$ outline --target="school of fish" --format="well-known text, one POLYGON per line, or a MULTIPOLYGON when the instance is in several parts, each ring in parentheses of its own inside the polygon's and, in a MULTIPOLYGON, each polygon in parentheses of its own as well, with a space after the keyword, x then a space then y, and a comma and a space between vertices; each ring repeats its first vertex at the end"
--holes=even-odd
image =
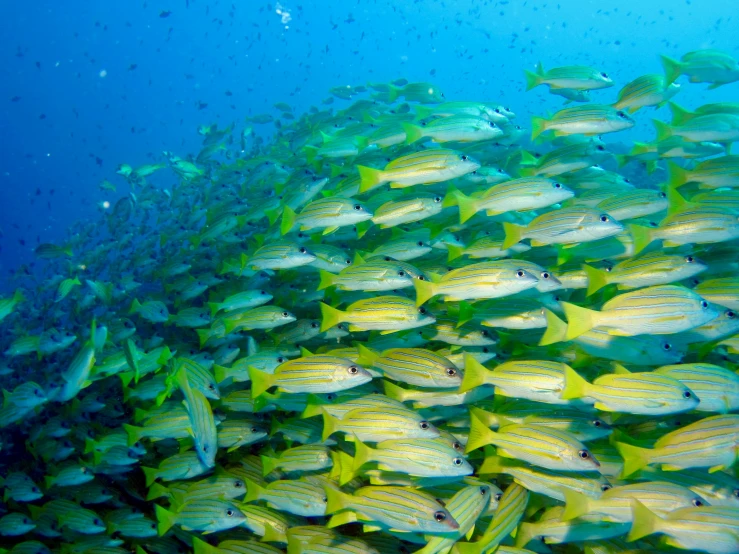
POLYGON ((739 103, 715 103, 687 109, 672 100, 682 87, 708 82, 710 90, 739 80, 739 65, 728 53, 701 49, 677 60, 662 56, 664 72, 636 77, 607 104, 611 78, 599 68, 572 66, 526 71, 526 88, 545 86, 569 105, 523 128, 512 110, 495 103, 447 99, 435 84, 404 81, 331 89, 347 107, 296 114, 287 103, 274 106, 283 114, 275 133, 256 133, 253 126, 274 120, 271 115, 250 117, 244 130, 203 125, 201 152, 183 157, 165 151, 159 164, 122 165, 100 188, 108 196, 125 183, 129 193, 101 204, 99 219, 74 224, 65 243, 40 245, 44 276, 18 271, 18 291, 0 300, 2 365, 0 551, 15 554, 176 554, 530 553, 583 551, 594 554, 678 549, 714 553, 739 553, 739 275, 739 156, 729 152, 739 137, 739 103), (657 138, 621 152, 609 137, 668 104, 673 121, 653 120, 657 138), (170 171, 177 184, 168 190, 148 183, 149 176, 170 171))

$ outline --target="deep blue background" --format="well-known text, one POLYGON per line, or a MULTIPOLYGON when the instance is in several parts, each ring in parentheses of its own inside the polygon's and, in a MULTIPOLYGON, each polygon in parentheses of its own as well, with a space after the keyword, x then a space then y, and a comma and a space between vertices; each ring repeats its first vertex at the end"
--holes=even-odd
MULTIPOLYGON (((520 113, 524 125, 530 114, 560 108, 560 98, 547 96, 544 86, 524 96, 522 70, 542 60, 545 66, 579 63, 592 64, 611 74, 618 86, 592 94, 595 101, 613 102, 621 85, 641 74, 660 71, 659 52, 677 57, 693 49, 713 47, 739 56, 739 18, 730 16, 736 0, 685 1, 621 0, 617 2, 385 1, 287 0, 281 4, 259 0, 208 1, 186 0, 152 1, 73 0, 33 1, 1 0, 0 5, 0 237, 0 291, 15 286, 9 279, 14 268, 34 261, 33 249, 38 242, 63 242, 69 224, 80 219, 97 217, 96 203, 107 197, 97 186, 104 177, 118 185, 118 197, 129 189, 113 171, 121 161, 135 166, 159 160, 164 149, 184 156, 199 149, 198 125, 211 123, 244 125, 244 116, 268 112, 278 116, 273 103, 287 101, 299 112, 326 99, 330 87, 395 79, 434 80, 450 99, 499 101, 520 113), (277 10, 289 12, 291 20, 285 24, 277 10)), ((692 108, 703 102, 738 100, 739 83, 713 91, 681 81, 684 88, 675 100, 692 108)), ((651 140, 650 110, 643 110, 632 136, 651 140)), ((157 186, 171 186, 174 176, 164 170, 150 180, 157 186)))

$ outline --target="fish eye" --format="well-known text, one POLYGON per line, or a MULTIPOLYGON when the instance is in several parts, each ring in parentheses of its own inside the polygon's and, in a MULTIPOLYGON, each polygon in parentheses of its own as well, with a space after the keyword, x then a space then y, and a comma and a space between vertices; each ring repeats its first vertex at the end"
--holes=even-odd
POLYGON ((558 189, 562 187, 562 184, 557 182, 556 181, 553 185, 555 189, 556 188, 558 189))
POLYGON ((496 502, 499 502, 502 497, 502 493, 496 493, 494 498, 496 502))
POLYGON ((604 78, 608 79, 609 78, 607 74, 603 72, 600 75, 604 78))
POLYGON ((422 241, 418 241, 417 244, 417 246, 421 247, 425 245, 424 244, 422 241))
POLYGON ((683 397, 687 399, 691 398, 692 396, 691 392, 686 390, 683 394, 683 397))
POLYGON ((227 516, 231 517, 232 516, 235 514, 234 510, 230 509, 229 508, 226 512, 227 516))
POLYGON ((425 281, 425 277, 423 275, 419 275, 418 278, 419 281, 425 281))
POLYGON ((663 343, 662 348, 664 349, 662 350, 668 351, 672 349, 672 345, 669 343, 663 343))
POLYGON ((489 125, 491 128, 495 128, 496 126, 494 122, 489 122, 489 125))
POLYGON ((706 308, 708 308, 708 302, 704 300, 702 301, 701 302, 701 307, 705 309, 706 308))
POLYGON ((609 217, 607 215, 603 214, 604 215, 601 215, 599 219, 600 219, 601 222, 607 222, 609 221, 609 217))
POLYGON ((346 265, 350 265, 352 264, 352 260, 350 259, 345 259, 345 263, 346 265))
POLYGON ((461 443, 457 442, 459 441, 455 441, 452 443, 452 447, 456 450, 460 450, 462 447, 461 443))
POLYGON ((299 250, 299 251, 301 254, 305 254, 307 251, 308 250, 304 247, 300 247, 299 250))
POLYGON ((659 198, 665 198, 667 197, 666 193, 662 192, 661 191, 658 195, 659 198))
POLYGON ((453 376, 457 374, 457 372, 456 368, 447 368, 446 370, 446 374, 449 376, 453 376))
POLYGON ((470 158, 466 155, 462 155, 461 157, 461 161, 466 161, 470 158))
POLYGON ((734 488, 733 494, 735 497, 739 498, 739 488, 735 489, 734 488))
POLYGON ((318 328, 319 326, 317 322, 312 322, 311 324, 311 328, 318 328))
POLYGON ((446 516, 445 512, 441 511, 438 511, 434 513, 434 518, 437 522, 441 522, 445 521, 447 516, 446 516))
POLYGON ((516 276, 520 278, 524 277, 526 273, 525 272, 523 269, 518 269, 516 272, 516 276))
POLYGON ((356 366, 350 366, 348 370, 350 374, 357 374, 358 372, 358 367, 356 366))
POLYGON ((202 447, 203 452, 207 453, 209 449, 207 444, 204 444, 202 447))
POLYGON ((622 111, 618 111, 617 114, 618 117, 626 119, 627 118, 626 114, 622 111))
POLYGON ((501 112, 499 108, 495 108, 494 111, 496 113, 500 114, 501 112))
POLYGON ((605 151, 605 147, 601 145, 599 145, 595 148, 599 151, 605 151))
POLYGON ((736 315, 734 311, 730 310, 726 310, 725 314, 728 319, 734 319, 736 315))
POLYGON ((402 277, 406 276, 406 272, 402 270, 401 270, 399 271, 398 272, 398 276, 402 277))
POLYGON ((102 524, 101 520, 97 518, 96 517, 93 521, 93 524, 96 526, 101 526, 102 524))
POLYGON ((435 203, 437 203, 441 202, 442 198, 438 196, 435 196, 437 197, 433 197, 435 198, 433 199, 435 203))
POLYGON ((542 272, 541 275, 542 278, 545 279, 549 279, 550 275, 548 272, 542 272))
POLYGON ((695 258, 692 256, 686 256, 685 259, 686 262, 689 263, 693 263, 695 262, 695 258))
POLYGON ((279 357, 275 360, 279 363, 283 363, 285 360, 285 358, 283 357, 279 357))
POLYGON ((362 209, 362 206, 358 204, 355 204, 354 206, 354 210, 359 211, 363 210, 362 209))
POLYGON ((31 488, 31 491, 35 493, 38 493, 39 492, 39 488, 35 486, 31 488))
POLYGON ((422 307, 418 310, 421 315, 425 315, 427 312, 428 311, 424 308, 422 307))
POLYGON ((287 311, 283 311, 285 312, 282 312, 282 316, 286 318, 287 317, 289 317, 289 313, 287 311))
POLYGON ((692 504, 696 507, 698 507, 703 506, 703 502, 700 500, 696 498, 692 500, 692 504))
POLYGON ((590 453, 586 450, 580 450, 578 453, 579 457, 582 459, 589 459, 590 457, 590 453))
POLYGON ((454 458, 453 460, 453 464, 456 466, 460 466, 463 464, 463 460, 460 458, 454 458))
POLYGON ((487 494, 489 490, 488 487, 482 486, 478 488, 480 489, 479 490, 480 494, 484 496, 485 495, 487 494))
POLYGON ((422 421, 419 423, 419 427, 423 430, 426 430, 430 428, 430 424, 426 421, 422 421))
POLYGON ((604 492, 605 492, 611 489, 612 487, 612 486, 608 484, 604 484, 602 485, 601 486, 601 491, 604 492))
POLYGON ((591 423, 596 427, 601 427, 602 423, 601 421, 596 419, 591 423))

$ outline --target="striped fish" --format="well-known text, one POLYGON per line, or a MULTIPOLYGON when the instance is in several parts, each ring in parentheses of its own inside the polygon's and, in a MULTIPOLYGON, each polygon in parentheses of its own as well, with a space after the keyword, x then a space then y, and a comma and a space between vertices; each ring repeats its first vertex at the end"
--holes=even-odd
POLYGON ((690 206, 669 215, 661 221, 657 228, 651 228, 633 224, 628 226, 634 242, 634 252, 638 254, 653 241, 662 239, 664 247, 672 247, 690 244, 708 244, 729 241, 739 237, 739 218, 732 210, 718 207, 688 205, 690 206))
POLYGON ((473 414, 471 418, 471 424, 466 453, 490 444, 495 445, 500 456, 520 459, 544 468, 562 471, 596 471, 600 464, 582 443, 569 433, 537 425, 507 425, 496 432, 489 429, 487 425, 473 414))
POLYGON ((559 544, 589 540, 601 540, 616 537, 624 534, 629 530, 631 523, 616 522, 597 518, 581 518, 573 520, 562 520, 564 508, 560 506, 556 506, 545 511, 536 523, 526 522, 522 523, 518 530, 515 543, 516 547, 524 547, 535 538, 546 544, 559 544))
POLYGON ((268 437, 268 433, 266 429, 253 421, 249 420, 228 419, 222 422, 217 431, 217 442, 218 448, 224 448, 228 453, 236 450, 242 446, 253 444, 261 441, 268 437))
POLYGON ((619 92, 617 100, 613 105, 617 109, 625 109, 630 113, 634 113, 643 107, 658 106, 663 104, 680 91, 680 84, 677 84, 668 82, 663 74, 648 74, 639 77, 624 86, 619 92))
POLYGON ((473 264, 448 272, 436 281, 414 281, 414 286, 416 290, 416 304, 420 306, 437 294, 443 295, 446 301, 453 301, 470 299, 497 298, 514 294, 535 287, 539 281, 538 277, 522 268, 519 260, 499 260, 473 264))
POLYGON ((606 133, 620 131, 633 127, 635 122, 627 113, 608 105, 589 104, 562 109, 557 112, 549 119, 532 116, 532 140, 536 139, 540 134, 546 131, 553 131, 556 136, 583 134, 587 136, 601 135, 606 133))
POLYGON ((365 464, 369 462, 377 462, 379 470, 388 471, 396 471, 419 477, 459 477, 473 474, 473 469, 461 453, 456 450, 443 438, 437 439, 412 439, 390 440, 379 442, 375 448, 371 448, 360 441, 355 441, 356 452, 351 470, 355 473, 365 464))
POLYGON ((509 257, 530 250, 530 246, 523 243, 516 244, 507 249, 501 248, 505 237, 502 233, 496 234, 485 235, 478 238, 465 247, 452 245, 448 246, 449 258, 449 262, 464 255, 473 259, 483 258, 492 259, 509 257))
POLYGON ((319 271, 320 279, 318 290, 322 290, 331 286, 335 286, 341 290, 387 291, 400 289, 413 286, 413 278, 424 280, 428 279, 422 272, 407 263, 394 260, 371 261, 354 265, 341 270, 336 276, 326 271, 319 271))
POLYGON ((462 381, 462 374, 453 363, 439 354, 420 348, 400 348, 388 350, 380 354, 373 351, 359 343, 359 362, 380 371, 382 375, 394 380, 420 387, 433 388, 458 388, 462 381))
POLYGON ((556 244, 574 244, 593 241, 616 235, 623 230, 623 226, 609 215, 603 211, 585 206, 575 206, 545 213, 535 218, 526 226, 505 222, 503 224, 506 237, 502 248, 509 248, 524 239, 531 239, 531 246, 540 246, 556 244))
POLYGON ((495 385, 497 395, 525 399, 552 404, 570 404, 561 395, 565 385, 565 370, 569 367, 564 363, 546 360, 514 360, 497 365, 491 372, 471 356, 465 356, 465 372, 463 381, 460 387, 460 391, 467 391, 484 384, 495 385))
POLYGON ((644 482, 618 486, 605 491, 600 498, 591 498, 575 492, 565 491, 565 497, 566 505, 561 520, 570 520, 587 515, 596 515, 609 521, 626 522, 631 523, 633 515, 632 507, 634 499, 639 500, 653 512, 663 515, 677 509, 694 506, 702 506, 707 502, 686 487, 675 484, 663 482, 644 482))
POLYGON ((383 229, 395 227, 399 225, 420 221, 438 214, 442 211, 442 197, 438 195, 425 194, 419 193, 406 198, 385 202, 376 209, 372 218, 373 223, 383 229))
POLYGON ((624 459, 624 467, 622 475, 625 477, 650 464, 661 464, 662 471, 676 471, 689 468, 708 468, 711 472, 732 467, 737 460, 737 445, 739 441, 739 415, 718 415, 703 419, 668 433, 655 442, 653 448, 643 448, 621 442, 616 442, 616 447, 624 459))
POLYGON ((319 517, 326 514, 326 502, 324 488, 311 482, 299 480, 284 480, 274 481, 266 485, 262 486, 248 479, 246 483, 248 491, 243 502, 250 503, 260 500, 266 502, 268 506, 275 509, 306 517, 319 517))
POLYGON ((521 174, 551 178, 563 174, 580 170, 602 162, 610 156, 604 145, 596 143, 593 139, 562 146, 537 158, 532 158, 528 153, 524 151, 524 163, 521 167, 521 174))
POLYGON ((523 487, 516 483, 512 483, 505 490, 500 500, 492 520, 484 534, 476 542, 459 542, 454 546, 460 554, 481 554, 496 550, 497 546, 507 538, 517 527, 526 509, 529 498, 529 492, 523 487))
POLYGON ((415 552, 419 554, 435 554, 439 552, 445 552, 455 544, 460 538, 464 537, 473 530, 478 519, 486 510, 490 503, 492 494, 492 488, 484 483, 464 487, 451 497, 445 504, 446 508, 459 525, 458 529, 448 536, 431 538, 424 548, 415 552))
POLYGON ((655 533, 667 534, 667 544, 672 547, 689 550, 726 554, 739 551, 739 508, 719 506, 706 506, 682 508, 661 516, 656 514, 636 499, 633 506, 633 525, 626 540, 633 541, 655 533))
POLYGON ((708 501, 710 505, 735 507, 739 508, 739 480, 723 472, 709 473, 701 469, 692 470, 687 469, 676 472, 659 470, 653 467, 644 467, 640 472, 640 477, 672 483, 686 487, 708 501))
POLYGON ((356 165, 361 178, 360 193, 366 192, 385 183, 389 183, 392 188, 408 187, 420 184, 428 184, 440 182, 455 178, 472 172, 480 167, 480 163, 469 156, 452 150, 444 149, 427 149, 397 158, 386 165, 383 170, 376 169, 360 165, 356 165))
POLYGON ((739 155, 726 155, 699 162, 692 170, 687 170, 674 163, 668 162, 668 186, 678 187, 691 182, 698 182, 700 189, 714 189, 726 187, 739 187, 739 155))
POLYGON ((195 451, 189 451, 174 455, 161 461, 158 468, 153 468, 143 467, 141 468, 145 475, 146 485, 149 486, 157 480, 168 481, 183 479, 187 479, 205 474, 212 466, 205 465, 195 451))
MULTIPOLYGON (((342 322, 349 323, 349 331, 374 330, 380 330, 382 334, 424 326, 435 322, 435 318, 427 312, 426 308, 418 308, 412 300, 398 296, 380 296, 356 301, 349 305, 345 311, 341 311, 321 302, 320 307, 322 315, 321 333, 342 322)), ((415 279, 414 283, 421 282, 415 279)))
POLYGON ((282 235, 288 234, 296 225, 302 230, 323 229, 323 235, 334 231, 340 227, 353 225, 371 219, 373 215, 363 203, 351 198, 335 197, 327 197, 315 200, 307 204, 298 215, 288 206, 284 208, 280 230, 282 235))
POLYGON ((301 445, 281 452, 275 457, 261 455, 262 469, 264 477, 276 469, 288 472, 298 472, 311 471, 331 468, 334 464, 334 454, 327 446, 321 445, 301 445))
POLYGON ((619 221, 644 217, 665 211, 668 207, 668 202, 666 193, 657 190, 643 189, 634 189, 620 192, 612 197, 603 200, 596 205, 596 209, 604 211, 619 221))
POLYGON ((701 363, 684 364, 663 366, 654 370, 654 373, 668 376, 685 384, 697 395, 700 401, 695 410, 701 412, 727 413, 739 409, 739 375, 727 369, 713 364, 701 363))
POLYGON ((630 336, 644 334, 671 334, 692 329, 710 321, 718 316, 719 312, 705 300, 691 290, 676 285, 658 285, 618 295, 604 304, 600 311, 593 310, 565 302, 560 302, 568 321, 565 339, 571 340, 596 327, 606 329, 610 334, 630 336))
POLYGON ((620 290, 657 285, 668 284, 690 278, 706 270, 708 266, 693 255, 673 255, 655 251, 638 257, 625 260, 606 270, 598 269, 588 265, 584 266, 588 279, 588 287, 587 294, 590 295, 609 284, 617 284, 620 290))
POLYGON ((717 278, 699 282, 693 290, 707 300, 713 303, 735 310, 739 310, 739 278, 733 277, 727 277, 723 278, 717 278))
POLYGON ((316 355, 289 360, 279 365, 272 374, 262 372, 253 368, 249 368, 249 373, 252 383, 252 394, 255 399, 273 386, 277 386, 280 391, 290 393, 326 393, 335 392, 355 387, 371 381, 372 377, 365 369, 351 360, 330 356, 316 355))
POLYGON ((412 532, 418 532, 430 534, 443 534, 456 531, 460 526, 447 510, 429 494, 416 490, 391 486, 368 486, 357 489, 352 495, 327 486, 326 493, 328 501, 326 513, 335 514, 328 524, 329 529, 347 522, 361 521, 377 525, 381 528, 412 532))
POLYGON ((203 465, 210 468, 215 466, 215 459, 218 447, 218 441, 215 421, 210 403, 203 393, 191 387, 188 375, 189 371, 180 366, 175 371, 177 372, 176 379, 181 392, 185 398, 185 404, 188 414, 196 451, 203 465))
POLYGON ((484 117, 458 114, 433 120, 420 126, 408 123, 402 124, 406 135, 405 144, 411 144, 423 138, 428 138, 435 143, 454 142, 464 143, 469 142, 492 140, 503 137, 504 132, 498 125, 484 117))
MULTIPOLYGON (((266 306, 261 306, 242 312, 235 312, 219 319, 223 325, 225 334, 228 334, 243 330, 266 329, 272 329, 279 326, 294 322, 297 318, 290 312, 278 306, 270 305, 266 306)), ((212 327, 211 330, 216 326, 219 320, 217 320, 212 327)))
MULTIPOLYGON (((289 269, 309 264, 316 260, 316 256, 307 248, 301 244, 286 240, 280 240, 265 245, 258 249, 252 256, 248 258, 247 266, 253 270, 258 270, 269 269, 273 270, 284 269, 289 269)), ((227 306, 229 311, 246 307, 255 307, 260 304, 249 301, 253 292, 249 291, 250 298, 246 301, 239 299, 236 303, 232 302, 227 306)))
POLYGON ((617 373, 601 375, 590 384, 571 368, 564 369, 565 385, 560 396, 566 400, 581 399, 585 402, 593 402, 596 409, 608 412, 619 412, 646 415, 666 415, 694 410, 699 405, 699 397, 683 383, 667 375, 654 372, 630 373, 623 368, 617 373))
POLYGON ((196 531, 208 533, 226 530, 241 525, 246 521, 246 517, 238 507, 230 501, 215 499, 189 501, 182 505, 177 512, 171 512, 158 505, 155 505, 159 535, 163 536, 172 526, 179 525, 184 531, 196 531))
POLYGON ((324 412, 324 428, 322 440, 326 441, 334 432, 340 432, 364 442, 380 442, 393 439, 435 438, 439 436, 439 431, 419 414, 405 407, 398 408, 385 407, 379 408, 355 409, 347 413, 340 419, 324 412))
POLYGON ((559 472, 526 464, 514 459, 493 455, 487 455, 477 472, 481 475, 494 474, 503 474, 510 475, 514 481, 529 491, 541 494, 560 501, 564 501, 566 491, 572 491, 588 498, 597 499, 612 486, 604 476, 593 472, 559 472))
POLYGON ((533 176, 510 180, 493 186, 478 196, 468 196, 457 190, 450 191, 444 200, 444 207, 455 205, 459 207, 460 223, 464 223, 480 211, 486 211, 488 216, 496 215, 512 211, 526 211, 544 208, 563 201, 574 196, 574 192, 559 182, 543 177, 533 176))
MULTIPOLYGON (((167 490, 173 508, 188 501, 208 499, 221 499, 230 500, 242 497, 247 493, 244 481, 240 478, 227 472, 221 468, 217 468, 215 474, 197 482, 174 482, 167 490)), ((156 484, 150 488, 150 494, 155 488, 161 486, 156 484)))
POLYGON ((290 526, 288 519, 280 512, 264 507, 247 504, 240 504, 240 508, 246 519, 243 526, 266 542, 276 542, 287 543, 286 533, 290 526))

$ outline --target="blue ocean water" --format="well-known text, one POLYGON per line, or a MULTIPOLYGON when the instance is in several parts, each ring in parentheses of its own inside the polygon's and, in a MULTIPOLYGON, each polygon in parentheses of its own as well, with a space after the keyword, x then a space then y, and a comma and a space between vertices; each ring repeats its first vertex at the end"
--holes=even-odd
MULTIPOLYGON (((436 82, 450 100, 494 100, 515 109, 521 120, 561 107, 561 99, 547 94, 545 86, 524 94, 523 68, 533 69, 540 60, 545 66, 590 64, 608 72, 618 86, 593 93, 594 100, 612 103, 620 86, 642 73, 662 71, 657 54, 679 56, 694 49, 718 48, 737 56, 735 3, 730 0, 693 1, 480 1, 286 0, 282 2, 181 0, 116 2, 69 0, 0 3, 0 135, 0 291, 14 288, 13 272, 38 270, 33 250, 40 242, 64 243, 70 223, 100 217, 98 204, 129 194, 128 184, 114 172, 120 162, 135 166, 162 160, 162 150, 184 156, 200 148, 199 124, 243 125, 245 116, 267 113, 278 116, 273 104, 287 101, 298 114, 328 98, 329 87, 387 81, 398 78, 436 82), (98 184, 105 178, 117 185, 117 194, 100 190, 98 184)), ((731 100, 729 87, 707 92, 704 86, 685 87, 677 100, 688 106, 731 100)), ((648 116, 640 115, 637 126, 618 140, 649 139, 654 135, 648 116)), ((156 187, 172 187, 175 177, 171 172, 159 172, 149 180, 156 187)), ((257 133, 270 134, 273 125, 258 126, 257 133)), ((349 105, 337 99, 333 107, 349 105)))

